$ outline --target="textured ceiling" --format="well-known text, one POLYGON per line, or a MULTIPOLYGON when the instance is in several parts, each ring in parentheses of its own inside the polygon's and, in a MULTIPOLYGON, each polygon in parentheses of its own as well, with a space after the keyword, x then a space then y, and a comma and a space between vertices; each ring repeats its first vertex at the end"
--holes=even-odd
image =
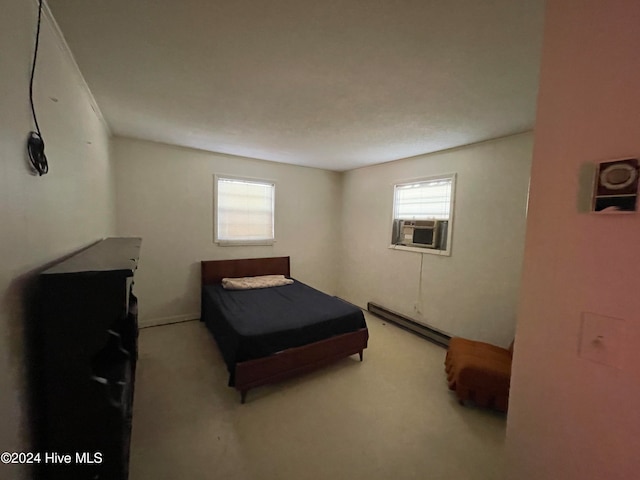
POLYGON ((543 0, 235 0, 231 1, 183 0, 48 0, 51 9, 103 113, 115 134, 213 151, 336 170, 343 170, 422 154, 525 131, 534 125, 543 17, 543 0))

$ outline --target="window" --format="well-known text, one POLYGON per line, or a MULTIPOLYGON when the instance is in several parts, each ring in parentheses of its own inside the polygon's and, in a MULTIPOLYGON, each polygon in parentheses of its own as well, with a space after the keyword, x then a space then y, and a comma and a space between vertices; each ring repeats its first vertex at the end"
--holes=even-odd
POLYGON ((214 235, 215 241, 221 245, 272 245, 275 239, 274 228, 275 183, 270 181, 222 176, 215 176, 215 227, 214 235))
POLYGON ((394 211, 391 248, 438 254, 450 255, 453 204, 455 185, 455 174, 449 174, 420 179, 394 185, 394 211))

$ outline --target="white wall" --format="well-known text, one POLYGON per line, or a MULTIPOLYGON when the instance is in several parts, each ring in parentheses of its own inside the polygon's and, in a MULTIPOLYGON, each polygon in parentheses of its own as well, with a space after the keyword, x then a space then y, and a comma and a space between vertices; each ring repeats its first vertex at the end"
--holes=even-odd
POLYGON ((142 325, 152 323, 200 317, 200 260, 278 256, 290 256, 292 276, 327 293, 334 294, 337 271, 341 193, 341 177, 339 173, 206 152, 156 143, 116 137, 113 142, 117 181, 117 230, 119 235, 137 235, 143 238, 141 257, 136 279, 136 291, 140 299, 140 319, 142 325), (213 243, 213 186, 215 173, 276 180, 276 243, 272 246, 247 246, 221 247, 213 243))
MULTIPOLYGON (((42 177, 32 176, 28 166, 25 146, 28 132, 33 129, 28 98, 30 65, 32 59, 37 11, 36 1, 2 0, 0 20, 0 260, 0 406, 1 421, 0 436, 0 451, 29 451, 25 377, 27 352, 23 344, 25 298, 34 277, 43 266, 112 233, 115 227, 113 178, 109 159, 108 132, 92 108, 90 98, 75 64, 56 34, 48 17, 43 18, 38 66, 36 71, 35 102, 50 164, 50 173, 42 177)), ((28 478, 27 470, 17 466, 0 464, 0 477, 10 479, 28 478)))
POLYGON ((520 280, 525 224, 525 213, 531 154, 532 134, 527 133, 444 152, 416 157, 346 172, 344 182, 342 228, 341 274, 338 292, 344 298, 362 307, 372 301, 451 334, 507 345, 513 338, 515 328, 516 302, 520 280), (457 172, 455 207, 451 256, 440 256, 387 249, 390 243, 394 183, 413 178, 452 172, 457 172), (422 287, 420 291, 420 273, 422 259, 422 287))
MULTIPOLYGON (((524 270, 513 367, 507 434, 509 480, 561 479, 566 480, 626 480, 640 478, 640 281, 640 215, 596 215, 582 212, 578 205, 582 189, 591 187, 588 180, 581 181, 584 166, 601 160, 640 156, 640 3, 636 0, 592 0, 584 3, 571 0, 547 0, 544 42, 531 183, 531 194, 524 261, 524 270), (583 311, 623 320, 624 328, 617 337, 606 327, 616 322, 605 321, 601 348, 620 360, 611 365, 597 363, 578 356, 583 311)), ((588 335, 583 339, 589 346, 594 338, 588 335)))

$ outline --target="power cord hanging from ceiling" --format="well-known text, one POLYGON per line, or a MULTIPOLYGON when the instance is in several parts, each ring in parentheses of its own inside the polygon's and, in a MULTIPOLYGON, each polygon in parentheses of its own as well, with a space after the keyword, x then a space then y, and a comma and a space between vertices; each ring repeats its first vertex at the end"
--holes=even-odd
POLYGON ((34 77, 38 53, 43 0, 39 0, 39 5, 37 27, 34 52, 30 79, 29 94, 31 109, 36 129, 36 131, 30 131, 27 143, 27 148, 31 164, 37 173, 41 176, 47 174, 49 169, 47 159, 44 150, 45 147, 39 126, 35 110, 33 98, 33 89, 34 77))

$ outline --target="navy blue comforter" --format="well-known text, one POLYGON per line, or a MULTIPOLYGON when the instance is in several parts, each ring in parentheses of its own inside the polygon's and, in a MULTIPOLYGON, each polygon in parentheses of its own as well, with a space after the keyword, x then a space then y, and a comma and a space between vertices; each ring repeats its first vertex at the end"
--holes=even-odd
POLYGON ((229 384, 233 384, 233 373, 237 362, 264 357, 286 349, 301 346, 334 336, 366 328, 365 317, 359 308, 338 298, 330 296, 295 280, 293 284, 284 286, 247 290, 224 290, 220 284, 204 286, 202 290, 202 319, 214 336, 231 375, 229 384))

